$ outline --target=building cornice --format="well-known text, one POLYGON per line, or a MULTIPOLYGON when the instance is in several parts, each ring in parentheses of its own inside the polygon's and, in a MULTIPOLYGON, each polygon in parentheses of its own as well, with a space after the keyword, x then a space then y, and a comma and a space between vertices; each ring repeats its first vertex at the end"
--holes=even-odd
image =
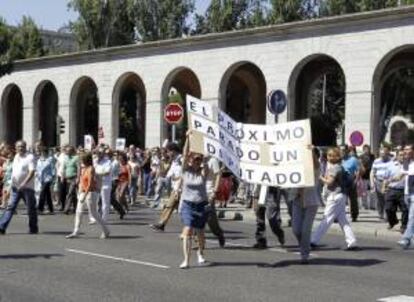
POLYGON ((305 33, 319 33, 340 31, 341 33, 360 30, 366 30, 366 27, 372 25, 376 28, 381 24, 386 24, 393 21, 398 21, 403 24, 403 20, 412 19, 414 24, 414 6, 406 6, 397 8, 337 16, 273 25, 249 29, 194 36, 183 38, 166 40, 106 48, 88 51, 77 52, 16 61, 14 64, 14 71, 23 71, 29 69, 38 69, 64 65, 72 65, 83 64, 92 62, 107 61, 127 57, 139 57, 163 53, 168 53, 173 50, 178 52, 184 49, 189 51, 199 49, 203 47, 212 47, 213 48, 245 42, 244 44, 248 44, 248 40, 254 38, 255 44, 270 39, 286 39, 290 36, 305 33))

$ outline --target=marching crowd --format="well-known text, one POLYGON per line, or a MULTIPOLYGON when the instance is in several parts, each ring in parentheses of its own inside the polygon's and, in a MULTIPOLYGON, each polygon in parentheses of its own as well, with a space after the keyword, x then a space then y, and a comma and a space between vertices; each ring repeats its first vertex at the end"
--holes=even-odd
POLYGON ((346 208, 348 204, 352 222, 357 222, 360 207, 378 211, 378 217, 391 229, 399 224, 402 237, 398 243, 404 248, 409 248, 413 236, 414 226, 414 147, 410 145, 393 149, 384 145, 376 157, 367 145, 363 146, 363 152, 358 155, 354 147, 345 146, 326 148, 312 147, 314 158, 315 186, 310 188, 286 189, 248 184, 239 180, 216 159, 190 152, 187 142, 182 151, 176 143, 168 143, 165 147, 142 150, 132 145, 122 151, 112 149, 103 143, 90 151, 67 145, 60 148, 48 149, 39 142, 29 151, 24 141, 19 141, 13 146, 0 144, 0 164, 1 208, 3 212, 0 218, 0 233, 4 235, 21 199, 25 201, 28 213, 30 235, 39 233, 37 215, 60 213, 68 215, 74 214, 74 229, 66 238, 71 239, 79 236, 84 208, 87 207, 89 224, 98 224, 102 230, 101 239, 110 238, 110 230, 107 225, 111 209, 117 212, 121 220, 127 215, 130 207, 136 203, 138 195, 144 195, 145 204, 161 210, 159 220, 150 226, 153 230, 162 232, 177 208, 184 226, 181 235, 184 259, 180 267, 189 268, 193 237, 197 238, 197 260, 200 265, 205 262, 204 250, 205 242, 204 230, 206 223, 218 240, 221 247, 225 246, 225 237, 216 213, 216 207, 226 207, 228 203, 237 199, 255 210, 256 218, 256 243, 254 247, 260 249, 268 247, 265 232, 267 219, 271 229, 282 246, 285 242, 284 231, 281 226, 280 204, 282 200, 286 202, 293 232, 298 240, 302 262, 307 264, 311 248, 316 248, 331 225, 337 221, 344 232, 347 250, 357 249, 357 242, 346 214, 346 208), (312 227, 319 206, 324 206, 324 217, 317 227, 312 227))

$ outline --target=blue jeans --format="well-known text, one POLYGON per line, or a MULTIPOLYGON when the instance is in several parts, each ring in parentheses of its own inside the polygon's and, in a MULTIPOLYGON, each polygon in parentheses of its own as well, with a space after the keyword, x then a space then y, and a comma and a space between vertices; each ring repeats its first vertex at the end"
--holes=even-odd
POLYGON ((23 199, 27 205, 29 220, 29 231, 32 233, 38 233, 38 227, 37 214, 35 194, 34 190, 25 188, 18 190, 13 187, 11 192, 11 196, 10 201, 6 210, 0 219, 0 229, 6 230, 11 220, 20 200, 23 199))
POLYGON ((302 258, 309 258, 310 249, 311 237, 313 223, 318 210, 318 206, 311 206, 304 208, 297 202, 293 200, 292 217, 292 229, 294 234, 298 241, 302 258))
POLYGON ((131 203, 135 203, 137 195, 137 191, 138 187, 137 185, 138 179, 137 175, 136 177, 131 177, 131 183, 129 187, 129 191, 130 201, 131 203))
POLYGON ((155 191, 154 204, 156 206, 158 206, 160 203, 162 195, 165 189, 167 189, 169 184, 168 179, 164 177, 160 177, 157 179, 157 183, 155 191))
POLYGON ((152 179, 151 172, 144 172, 143 174, 144 180, 143 178, 144 184, 144 193, 146 197, 150 197, 150 195, 152 191, 152 179))
POLYGON ((409 203, 409 210, 407 227, 405 232, 402 237, 404 241, 405 240, 406 240, 410 242, 412 238, 414 235, 414 195, 411 195, 409 199, 408 197, 407 199, 409 203))

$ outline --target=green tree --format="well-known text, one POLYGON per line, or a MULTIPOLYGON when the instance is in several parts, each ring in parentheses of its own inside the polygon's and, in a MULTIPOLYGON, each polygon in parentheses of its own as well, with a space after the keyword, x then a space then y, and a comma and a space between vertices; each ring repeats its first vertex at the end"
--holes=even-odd
POLYGON ((360 11, 359 3, 358 2, 360 1, 352 0, 330 0, 328 1, 327 2, 327 9, 329 13, 329 15, 339 15, 343 14, 354 13, 360 11))
POLYGON ((11 36, 10 31, 3 18, 0 17, 0 77, 10 72, 11 70, 11 59, 9 53, 10 44, 11 36))
POLYGON ((79 44, 82 49, 94 49, 113 46, 129 44, 134 43, 134 25, 128 13, 128 0, 70 0, 67 7, 79 13, 79 19, 70 23, 71 30, 76 36, 79 44))
POLYGON ((268 22, 268 17, 267 19, 268 11, 266 5, 268 1, 260 0, 252 0, 250 4, 249 15, 248 13, 247 21, 248 27, 254 27, 263 26, 267 24, 268 22))
POLYGON ((240 29, 247 27, 264 25, 266 20, 262 20, 262 1, 242 0, 237 1, 229 0, 212 0, 204 16, 196 15, 195 18, 195 29, 192 34, 209 33, 214 33, 240 29))
POLYGON ((303 10, 304 8, 302 0, 271 0, 271 10, 270 19, 271 23, 282 23, 300 20, 304 19, 303 10))
POLYGON ((409 5, 414 4, 414 0, 320 0, 319 7, 319 16, 330 16, 351 13, 367 11, 377 10, 389 8, 394 7, 401 5, 409 5))
POLYGON ((128 0, 128 6, 130 18, 134 21, 137 37, 140 41, 151 41, 181 37, 189 32, 190 29, 187 23, 187 19, 194 9, 194 0, 128 0))
POLYGON ((9 53, 10 59, 16 60, 21 59, 31 58, 43 56, 45 53, 43 46, 43 42, 41 36, 40 31, 32 18, 25 16, 23 16, 21 23, 15 28, 11 30, 11 37, 9 53))

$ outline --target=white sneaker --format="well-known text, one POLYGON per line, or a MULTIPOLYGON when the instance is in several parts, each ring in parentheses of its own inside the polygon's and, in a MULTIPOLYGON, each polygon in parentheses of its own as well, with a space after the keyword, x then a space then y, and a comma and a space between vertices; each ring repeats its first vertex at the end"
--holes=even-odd
POLYGON ((197 252, 198 262, 198 264, 204 264, 206 263, 206 259, 204 257, 201 253, 197 252))
POLYGON ((105 239, 109 238, 110 233, 108 230, 107 232, 103 232, 100 237, 100 239, 105 239))
POLYGON ((184 261, 180 264, 179 268, 181 269, 185 269, 189 268, 189 263, 185 261, 184 261))
POLYGON ((358 246, 356 241, 355 241, 351 243, 346 246, 348 247, 345 249, 350 251, 358 249, 358 246))
POLYGON ((64 237, 67 239, 71 239, 79 237, 79 234, 75 232, 72 233, 64 237))
POLYGON ((90 220, 89 223, 89 225, 93 225, 96 224, 96 220, 90 220))

